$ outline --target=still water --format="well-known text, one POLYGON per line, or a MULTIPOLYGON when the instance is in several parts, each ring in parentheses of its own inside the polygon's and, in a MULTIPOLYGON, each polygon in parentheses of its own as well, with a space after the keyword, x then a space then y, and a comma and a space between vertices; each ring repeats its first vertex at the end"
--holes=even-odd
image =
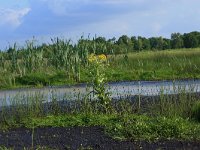
MULTIPOLYGON (((182 92, 200 92, 200 80, 178 80, 174 81, 143 81, 121 82, 116 82, 108 83, 107 88, 110 93, 112 98, 118 98, 137 95, 151 96, 163 94, 174 94, 182 92)), ((86 93, 92 91, 92 87, 87 87, 86 84, 78 84, 80 85, 56 87, 47 87, 38 89, 36 88, 17 89, 13 90, 1 90, 0 93, 0 106, 5 105, 11 105, 12 103, 15 99, 19 100, 31 98, 37 98, 37 97, 41 99, 45 102, 51 101, 53 98, 57 100, 70 100, 81 99, 85 97, 86 93)), ((90 97, 93 97, 93 94, 90 94, 90 97)))

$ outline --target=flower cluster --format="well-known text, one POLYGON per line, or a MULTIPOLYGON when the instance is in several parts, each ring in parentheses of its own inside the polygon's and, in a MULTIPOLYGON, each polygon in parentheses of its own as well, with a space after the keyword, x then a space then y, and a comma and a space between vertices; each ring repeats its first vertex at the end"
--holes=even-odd
POLYGON ((99 60, 103 62, 107 60, 107 59, 106 55, 102 54, 97 56, 99 60))
POLYGON ((88 61, 91 63, 97 62, 95 63, 101 62, 105 62, 107 59, 106 55, 103 54, 99 55, 92 54, 88 57, 88 61))
POLYGON ((91 61, 91 63, 96 61, 96 55, 95 54, 91 54, 92 55, 89 55, 88 60, 90 63, 91 61))

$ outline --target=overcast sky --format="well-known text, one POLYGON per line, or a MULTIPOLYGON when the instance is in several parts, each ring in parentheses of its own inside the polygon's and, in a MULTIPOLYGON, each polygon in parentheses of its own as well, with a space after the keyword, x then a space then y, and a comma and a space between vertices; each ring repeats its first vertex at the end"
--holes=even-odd
POLYGON ((21 43, 21 42, 32 38, 33 36, 41 42, 56 36, 75 39, 84 34, 87 37, 89 33, 92 37, 96 34, 98 36, 104 36, 107 38, 118 37, 124 34, 131 36, 133 35, 137 36, 139 35, 147 37, 158 36, 170 37, 171 33, 176 32, 185 33, 193 31, 200 31, 200 0, 0 0, 0 48, 3 49, 10 43, 16 42, 21 43))

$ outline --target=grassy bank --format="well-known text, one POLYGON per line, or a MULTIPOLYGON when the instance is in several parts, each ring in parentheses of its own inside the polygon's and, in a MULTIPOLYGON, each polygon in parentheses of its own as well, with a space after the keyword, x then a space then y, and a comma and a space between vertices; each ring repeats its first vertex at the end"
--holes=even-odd
MULTIPOLYGON (((108 55, 108 61, 110 65, 106 69, 106 73, 107 81, 119 81, 142 80, 164 80, 187 79, 196 79, 200 78, 200 49, 181 49, 177 50, 150 51, 148 51, 116 55, 108 55)), ((28 70, 24 65, 22 59, 16 60, 17 64, 16 69, 12 71, 12 61, 6 60, 1 64, 0 69, 0 88, 3 89, 23 87, 40 87, 50 85, 67 85, 86 82, 90 81, 89 69, 88 68, 86 58, 77 58, 78 64, 75 63, 74 60, 77 56, 71 55, 69 60, 70 64, 68 63, 63 66, 57 67, 52 63, 50 58, 43 58, 41 62, 37 66, 35 61, 32 69, 28 70), (71 62, 74 65, 70 66, 71 62), (72 68, 67 68, 67 66, 70 67, 72 68)))
POLYGON ((200 69, 199 67, 200 61, 198 58, 200 55, 200 50, 198 49, 181 49, 180 50, 176 50, 154 51, 148 51, 136 53, 130 53, 126 55, 120 55, 113 57, 112 57, 114 61, 112 61, 111 70, 108 74, 110 73, 110 80, 145 80, 168 80, 194 78, 199 78, 200 69))
POLYGON ((109 135, 116 139, 125 140, 145 140, 149 141, 163 139, 167 139, 190 140, 200 140, 200 124, 183 119, 178 117, 174 118, 158 117, 151 117, 144 115, 129 114, 128 116, 124 115, 114 114, 67 114, 63 115, 54 116, 52 115, 44 117, 25 120, 22 122, 25 127, 32 128, 43 127, 47 126, 56 127, 62 127, 85 126, 98 126, 105 127, 105 132, 109 135))

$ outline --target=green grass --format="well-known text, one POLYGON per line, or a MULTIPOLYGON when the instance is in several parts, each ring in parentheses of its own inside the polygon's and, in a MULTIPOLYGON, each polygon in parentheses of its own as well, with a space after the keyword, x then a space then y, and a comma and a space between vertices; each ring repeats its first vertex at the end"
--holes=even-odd
POLYGON ((129 56, 125 58, 124 55, 120 55, 113 57, 114 62, 113 60, 111 63, 110 72, 108 71, 109 80, 115 79, 116 81, 121 80, 164 80, 185 79, 189 79, 200 78, 200 58, 199 60, 200 53, 200 49, 182 49, 180 50, 176 50, 154 51, 148 51, 136 53, 131 53, 126 56, 129 56))
POLYGON ((186 119, 183 119, 178 117, 174 118, 158 117, 150 117, 146 115, 142 115, 130 114, 127 116, 115 114, 87 114, 82 113, 78 114, 72 114, 60 115, 56 116, 52 115, 44 117, 39 117, 26 119, 20 124, 28 128, 32 128, 49 126, 54 127, 62 127, 85 126, 101 126, 105 128, 105 132, 109 135, 116 139, 125 140, 125 139, 134 140, 149 140, 168 139, 191 140, 195 139, 196 140, 200 140, 200 124, 198 123, 192 122, 186 119))
MULTIPOLYGON (((136 53, 129 53, 125 58, 125 54, 117 55, 109 55, 108 59, 110 66, 106 70, 107 81, 115 81, 148 80, 164 80, 187 79, 200 79, 200 48, 197 49, 182 49, 174 50, 152 51, 144 51, 136 53)), ((31 86, 40 87, 48 85, 61 85, 81 83, 88 82, 91 80, 88 69, 87 64, 81 63, 80 68, 72 67, 70 70, 65 67, 66 66, 57 68, 50 63, 48 59, 45 59, 38 68, 34 68, 34 71, 30 71, 26 73, 23 73, 23 69, 16 69, 14 73, 10 72, 9 67, 11 67, 9 61, 5 63, 4 68, 1 69, 0 74, 0 88, 5 89, 31 86), (78 74, 76 72, 78 68, 78 74)), ((23 66, 20 60, 19 62, 19 66, 23 66)))

